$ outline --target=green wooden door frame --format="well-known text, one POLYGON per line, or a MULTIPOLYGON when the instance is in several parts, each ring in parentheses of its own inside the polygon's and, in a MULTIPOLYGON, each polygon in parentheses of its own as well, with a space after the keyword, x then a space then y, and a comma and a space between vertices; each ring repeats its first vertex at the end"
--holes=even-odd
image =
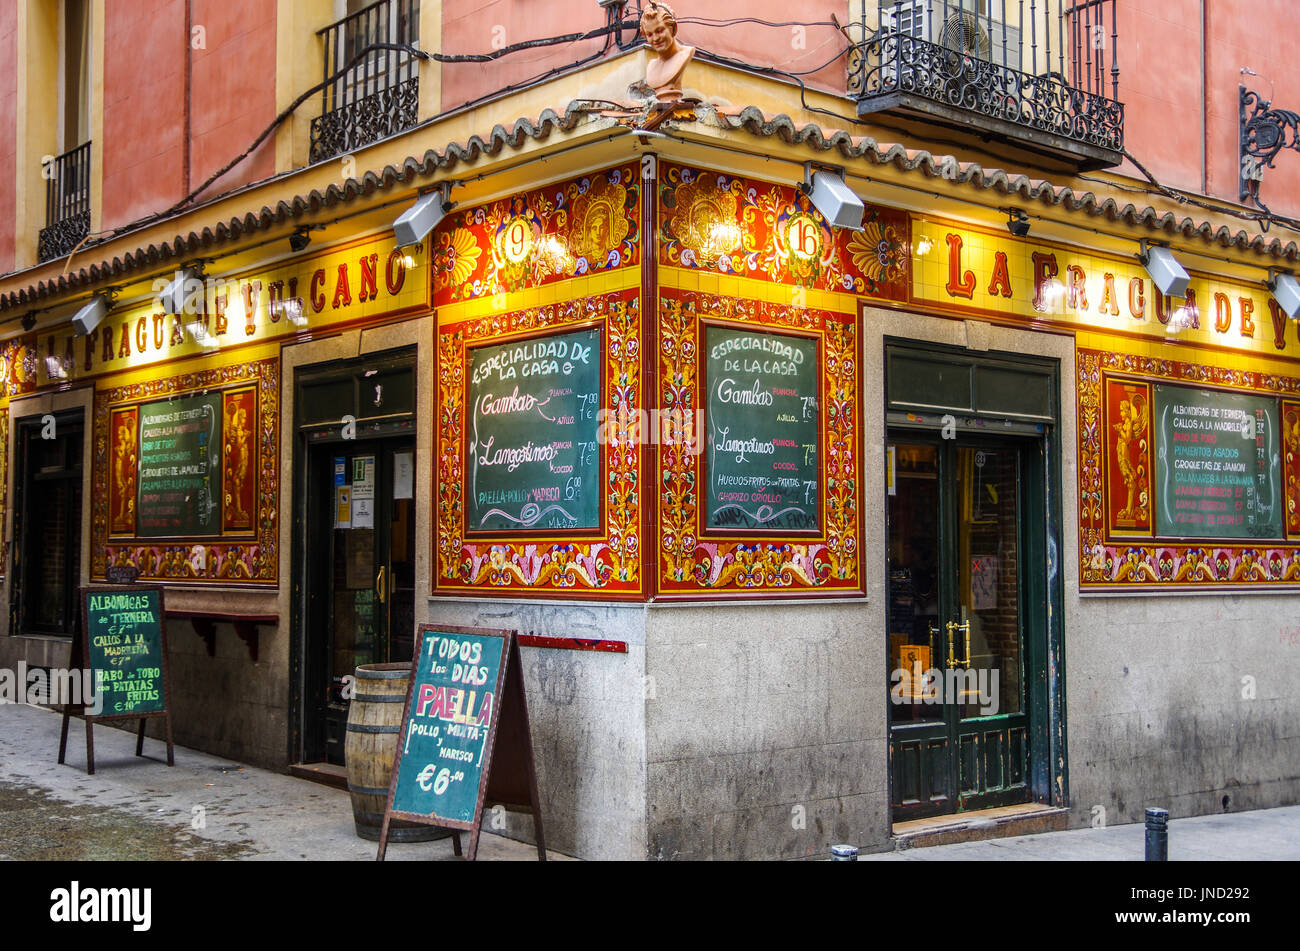
POLYGON ((319 529, 333 518, 332 472, 326 472, 313 487, 311 461, 325 455, 382 454, 387 447, 416 451, 418 374, 415 346, 344 360, 333 360, 297 368, 294 375, 294 417, 292 470, 285 482, 291 479, 293 522, 290 547, 291 585, 290 701, 288 743, 289 759, 294 764, 320 752, 311 736, 308 709, 314 672, 310 649, 310 626, 321 623, 321 607, 313 602, 327 586, 327 566, 316 551, 309 552, 307 526, 313 524, 319 529), (343 416, 351 415, 354 424, 350 432, 343 427, 343 416), (387 387, 383 406, 374 385, 387 387))
MULTIPOLYGON (((1029 728, 1028 783, 1032 801, 1064 807, 1068 802, 1063 631, 1063 580, 1060 568, 1061 509, 1060 370, 1056 360, 1001 353, 979 353, 945 346, 886 338, 886 388, 887 442, 900 438, 942 445, 944 434, 971 443, 967 435, 989 431, 996 422, 998 431, 1019 434, 1022 518, 1032 514, 1032 524, 1021 526, 1026 566, 1044 566, 1045 570, 1023 570, 1021 591, 1024 632, 1025 707, 1029 728)), ((945 525, 940 545, 951 545, 957 523, 945 525)), ((890 765, 891 804, 896 802, 894 762, 890 765)), ((961 810, 960 796, 938 812, 961 810)), ((978 806, 1001 804, 981 798, 978 806)))

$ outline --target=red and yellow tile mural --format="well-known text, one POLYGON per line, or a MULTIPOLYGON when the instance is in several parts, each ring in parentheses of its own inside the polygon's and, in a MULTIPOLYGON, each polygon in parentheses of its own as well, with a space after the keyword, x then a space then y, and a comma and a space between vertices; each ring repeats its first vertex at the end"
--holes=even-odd
POLYGON ((7 405, 0 408, 0 579, 6 574, 8 564, 7 537, 6 525, 7 521, 9 469, 9 410, 7 405))
POLYGON ((1150 535, 1152 531, 1151 508, 1151 444, 1150 421, 1152 410, 1151 388, 1149 383, 1122 380, 1106 379, 1105 440, 1107 448, 1107 522, 1110 534, 1150 535))
POLYGON ((434 304, 438 307, 640 265, 639 213, 641 190, 638 165, 633 163, 499 200, 493 204, 452 212, 435 232, 432 254, 434 304))
POLYGON ((637 597, 645 591, 641 536, 643 476, 642 449, 631 433, 636 413, 645 406, 642 377, 643 328, 639 292, 631 289, 514 312, 470 319, 438 327, 434 583, 436 590, 498 594, 512 589, 563 597, 637 597), (582 355, 592 361, 581 393, 559 383, 572 372, 583 334, 599 344, 599 353, 582 355), (609 412, 608 437, 582 443, 582 419, 602 420, 598 410, 609 412), (505 445, 512 433, 494 422, 512 415, 534 420, 513 431, 514 444, 505 445), (489 484, 488 474, 501 467, 509 471, 500 481, 489 484), (493 420, 493 433, 485 437, 479 425, 493 420), (554 440, 542 434, 558 432, 577 434, 554 440), (501 389, 487 393, 488 381, 503 382, 501 389), (587 514, 576 511, 584 497, 590 505, 587 514), (589 477, 575 484, 585 462, 589 477))
MULTIPOLYGON (((697 447, 689 440, 663 439, 659 448, 658 590, 664 595, 781 595, 797 592, 847 593, 862 590, 859 439, 860 391, 857 335, 854 315, 665 289, 660 296, 659 388, 663 411, 686 419, 702 414, 705 444, 697 447), (710 418, 710 394, 706 394, 706 328, 712 326, 753 333, 759 340, 784 337, 789 331, 817 342, 817 445, 806 450, 816 453, 815 492, 805 497, 820 497, 817 520, 805 530, 780 531, 770 528, 747 532, 707 524, 705 493, 713 460, 725 437, 710 418)), ((724 445, 728 453, 771 452, 780 439, 760 439, 724 445)), ((760 404, 779 388, 754 386, 745 403, 760 404)), ((779 499, 778 480, 764 478, 761 491, 779 499)), ((777 417, 769 411, 760 422, 769 424, 777 417)))
MULTIPOLYGON (((1158 589, 1225 584, 1255 586, 1300 586, 1300 391, 1300 377, 1260 371, 1163 359, 1141 354, 1081 348, 1077 349, 1078 453, 1080 520, 1079 579, 1083 590, 1158 589), (1194 405, 1200 396, 1218 394, 1222 400, 1261 397, 1280 411, 1275 421, 1248 426, 1251 461, 1259 445, 1258 467, 1269 466, 1268 447, 1276 446, 1282 511, 1278 530, 1257 538, 1162 537, 1153 508, 1162 503, 1155 487, 1159 447, 1156 388, 1177 383, 1179 399, 1194 405)), ((1226 466, 1214 461, 1228 443, 1212 436, 1205 447, 1193 446, 1178 450, 1167 444, 1165 467, 1177 465, 1177 458, 1191 457, 1190 469, 1201 467, 1213 475, 1182 477, 1211 486, 1208 492, 1191 491, 1183 504, 1213 512, 1228 506, 1217 499, 1233 497, 1222 487, 1226 466)), ((1238 422, 1210 423, 1238 438, 1238 422)), ((1192 405, 1186 412, 1201 412, 1209 422, 1212 410, 1192 405)), ((1199 515, 1229 524, 1236 516, 1199 515)), ((1171 438, 1196 440, 1171 427, 1171 438)), ((1236 460, 1240 451, 1233 447, 1221 455, 1236 460)), ((1177 489, 1168 494, 1179 505, 1181 498, 1177 489)))
POLYGON ((107 566, 135 566, 144 580, 231 584, 276 584, 278 577, 278 448, 280 363, 274 358, 195 370, 179 375, 105 389, 94 395, 93 468, 107 483, 107 491, 95 493, 92 511, 92 578, 104 578, 107 566), (201 529, 195 529, 195 512, 206 513, 201 529), (163 516, 174 509, 173 523, 163 516))
POLYGON ((1300 538, 1300 402, 1282 401, 1282 412, 1285 494, 1285 512, 1286 530, 1289 537, 1300 538))
MULTIPOLYGON (((114 306, 99 326, 86 335, 75 335, 70 323, 8 340, 0 349, 0 381, 9 395, 16 396, 74 380, 133 371, 187 358, 212 357, 228 349, 375 323, 388 318, 428 312, 430 284, 424 243, 410 248, 397 248, 392 233, 360 238, 314 253, 309 251, 274 266, 227 273, 212 272, 188 292, 194 301, 203 299, 202 312, 178 315, 163 313, 161 303, 148 295, 143 302, 114 306)), ((160 292, 176 272, 156 278, 153 291, 160 292)))
POLYGON ((1169 340, 1217 347, 1247 355, 1300 357, 1300 323, 1288 320, 1261 280, 1257 284, 1194 271, 1186 294, 1176 299, 1160 294, 1135 253, 1127 257, 1064 244, 1010 237, 1004 230, 984 228, 916 215, 911 222, 911 300, 918 310, 1035 326, 1054 325, 1077 331, 1106 331, 1139 339, 1139 345, 1169 340))
POLYGON ((798 188, 733 176, 726 173, 662 163, 659 187, 659 264, 751 278, 779 284, 900 301, 908 299, 908 215, 869 205, 860 231, 833 230, 798 188))

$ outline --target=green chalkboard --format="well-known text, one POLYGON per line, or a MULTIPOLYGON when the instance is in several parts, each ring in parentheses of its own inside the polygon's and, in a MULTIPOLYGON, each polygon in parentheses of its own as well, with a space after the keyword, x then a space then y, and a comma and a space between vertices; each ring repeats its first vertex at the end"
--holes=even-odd
POLYGON ((1161 537, 1222 538, 1228 539, 1279 538, 1283 535, 1279 410, 1277 398, 1172 385, 1156 385, 1154 396, 1156 531, 1161 537))
POLYGON ((467 532, 594 529, 600 527, 601 482, 597 434, 602 359, 601 330, 596 328, 470 349, 468 371, 467 532))
POLYGON ((706 358, 706 529, 724 531, 814 531, 820 528, 820 414, 818 345, 814 339, 793 335, 709 325, 705 330, 706 358))
POLYGON ((161 588, 130 586, 113 588, 82 588, 84 662, 91 675, 93 686, 103 699, 96 718, 139 717, 163 713, 166 709, 165 666, 165 642, 161 588))
POLYGON ((140 407, 139 469, 137 506, 138 518, 137 534, 141 537, 200 537, 220 534, 222 394, 218 392, 145 404, 140 407))
POLYGON ((426 625, 420 632, 406 716, 399 739, 399 752, 392 787, 392 812, 471 825, 477 818, 501 705, 503 662, 508 639, 505 633, 471 632, 463 630, 440 630, 426 625))

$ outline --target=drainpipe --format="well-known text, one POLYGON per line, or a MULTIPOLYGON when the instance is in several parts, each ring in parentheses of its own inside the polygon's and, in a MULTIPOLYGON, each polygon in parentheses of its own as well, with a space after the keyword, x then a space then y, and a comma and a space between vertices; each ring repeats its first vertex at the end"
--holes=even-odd
POLYGON ((1208 13, 1205 0, 1200 0, 1202 56, 1200 65, 1201 73, 1202 112, 1201 159, 1202 170, 1201 193, 1208 196, 1207 140, 1208 136, 1208 97, 1206 61, 1208 53, 1208 13))
POLYGON ((192 32, 193 28, 192 13, 192 0, 185 0, 185 23, 184 40, 185 48, 184 71, 184 117, 183 140, 183 182, 182 195, 188 195, 191 190, 191 123, 192 101, 192 32))

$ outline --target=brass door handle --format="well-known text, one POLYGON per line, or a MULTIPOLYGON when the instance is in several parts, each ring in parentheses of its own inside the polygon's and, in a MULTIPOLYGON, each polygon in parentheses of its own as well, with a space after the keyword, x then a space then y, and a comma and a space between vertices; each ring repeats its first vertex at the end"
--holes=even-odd
POLYGON ((969 670, 970 666, 970 620, 960 623, 949 621, 946 625, 948 637, 949 655, 948 660, 949 668, 953 668, 960 664, 969 670), (953 650, 954 634, 957 630, 965 633, 965 656, 963 660, 957 660, 954 656, 953 650))
POLYGON ((375 590, 381 603, 386 603, 387 598, 386 583, 386 566, 381 566, 375 584, 375 590))

